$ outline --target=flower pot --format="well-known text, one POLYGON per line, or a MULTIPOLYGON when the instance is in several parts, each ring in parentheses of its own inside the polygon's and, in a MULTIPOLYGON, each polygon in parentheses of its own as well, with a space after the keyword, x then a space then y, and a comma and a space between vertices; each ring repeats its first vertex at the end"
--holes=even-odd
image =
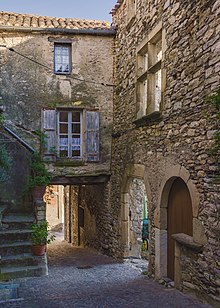
POLYGON ((36 186, 33 188, 32 195, 34 200, 43 200, 43 196, 44 196, 46 188, 46 186, 36 186))
POLYGON ((42 245, 34 245, 31 247, 33 255, 38 256, 43 256, 46 251, 46 245, 44 244, 42 245))

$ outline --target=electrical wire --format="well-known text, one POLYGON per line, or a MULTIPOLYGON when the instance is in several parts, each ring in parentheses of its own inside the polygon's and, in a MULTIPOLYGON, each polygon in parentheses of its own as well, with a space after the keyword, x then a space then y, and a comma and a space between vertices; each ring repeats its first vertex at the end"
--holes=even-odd
MULTIPOLYGON (((25 55, 24 55, 17 51, 12 48, 8 47, 5 45, 0 45, 0 47, 3 47, 16 54, 28 60, 45 68, 51 72, 54 73, 53 69, 52 69, 46 65, 39 62, 25 55)), ((93 81, 81 79, 70 75, 68 77, 75 80, 87 83, 95 84, 110 87, 115 87, 113 86, 115 85, 111 84, 100 82, 93 81)))

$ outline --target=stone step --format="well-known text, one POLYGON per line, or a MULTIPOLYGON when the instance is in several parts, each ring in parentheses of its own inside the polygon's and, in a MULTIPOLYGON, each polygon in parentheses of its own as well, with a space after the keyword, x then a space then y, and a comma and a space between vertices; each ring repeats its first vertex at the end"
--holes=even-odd
POLYGON ((13 266, 7 267, 1 267, 0 280, 3 281, 9 280, 12 279, 28 277, 36 277, 43 276, 48 274, 47 269, 48 268, 44 265, 42 266, 33 266, 17 267, 13 266))
POLYGON ((11 243, 3 244, 0 245, 0 255, 3 256, 15 255, 25 253, 30 253, 31 251, 31 245, 32 245, 31 241, 24 241, 20 242, 15 242, 11 243))
POLYGON ((34 254, 30 253, 22 253, 24 254, 11 255, 7 256, 3 256, 1 259, 1 266, 28 266, 39 265, 42 263, 44 263, 44 256, 42 257, 37 257, 32 255, 34 254))
POLYGON ((32 214, 16 213, 11 213, 9 214, 8 214, 2 218, 2 225, 1 229, 5 230, 6 229, 30 229, 31 224, 34 222, 34 217, 32 214))
POLYGON ((34 221, 34 216, 32 214, 16 213, 11 213, 7 215, 3 218, 3 222, 8 223, 19 222, 17 223, 22 222, 20 223, 25 222, 33 223, 34 221))
POLYGON ((11 229, 12 230, 8 229, 0 231, 0 243, 4 244, 9 243, 25 241, 30 241, 30 237, 31 237, 32 230, 28 229, 21 230, 11 229))

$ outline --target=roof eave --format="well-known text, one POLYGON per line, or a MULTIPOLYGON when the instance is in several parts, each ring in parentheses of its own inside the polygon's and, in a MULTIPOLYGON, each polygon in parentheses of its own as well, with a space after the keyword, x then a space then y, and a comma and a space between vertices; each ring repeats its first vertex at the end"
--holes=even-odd
POLYGON ((32 27, 12 26, 2 26, 1 24, 0 29, 0 31, 10 31, 29 32, 33 32, 50 33, 54 33, 61 34, 59 33, 66 34, 82 34, 86 35, 105 36, 113 36, 116 34, 116 30, 114 28, 106 29, 75 29, 55 28, 46 28, 32 27))

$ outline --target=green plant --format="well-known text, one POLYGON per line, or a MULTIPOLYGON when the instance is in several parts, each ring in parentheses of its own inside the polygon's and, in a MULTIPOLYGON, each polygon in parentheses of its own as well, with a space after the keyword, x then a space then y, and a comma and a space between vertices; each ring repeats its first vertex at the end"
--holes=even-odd
POLYGON ((215 107, 217 112, 216 114, 217 116, 216 131, 214 134, 214 136, 215 142, 213 146, 210 150, 210 153, 213 155, 218 155, 220 150, 220 132, 219 128, 220 122, 219 124, 220 116, 220 85, 218 89, 215 93, 210 96, 209 96, 207 100, 212 103, 214 107, 215 107))
POLYGON ((8 151, 5 146, 6 145, 0 145, 0 182, 5 182, 9 177, 9 176, 8 172, 12 165, 12 159, 9 152, 8 151))
MULTIPOLYGON (((207 100, 209 102, 215 107, 216 111, 216 127, 214 135, 214 143, 212 147, 209 152, 211 152, 209 153, 217 158, 218 170, 217 168, 218 172, 220 167, 219 161, 220 147, 220 85, 216 92, 208 97, 207 100)), ((220 182, 220 177, 218 174, 215 180, 216 182, 220 182)))
POLYGON ((41 146, 43 146, 43 148, 46 144, 46 140, 48 137, 46 134, 39 129, 36 129, 34 133, 38 136, 41 146))
POLYGON ((46 220, 39 223, 32 224, 31 228, 32 228, 31 240, 34 246, 35 245, 44 245, 49 244, 55 240, 55 235, 49 235, 48 226, 49 225, 47 221, 46 220))
POLYGON ((42 161, 40 156, 38 153, 34 153, 31 158, 31 162, 30 166, 31 170, 31 174, 27 179, 27 188, 30 189, 31 189, 36 186, 48 186, 51 180, 51 176, 47 169, 46 169, 45 165, 42 161))
POLYGON ((3 113, 0 113, 0 124, 1 126, 4 122, 4 118, 3 113))

